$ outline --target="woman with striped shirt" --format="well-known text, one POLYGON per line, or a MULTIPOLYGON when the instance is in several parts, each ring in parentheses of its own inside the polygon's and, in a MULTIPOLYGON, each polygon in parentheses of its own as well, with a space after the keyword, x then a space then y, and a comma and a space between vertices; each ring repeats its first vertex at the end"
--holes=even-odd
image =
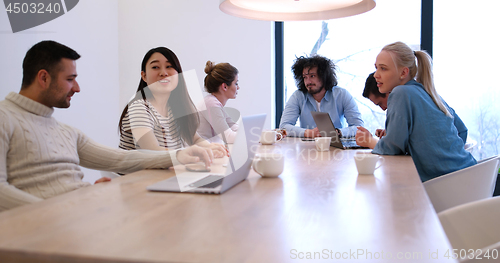
POLYGON ((222 144, 212 144, 206 141, 195 132, 200 124, 196 109, 188 93, 180 63, 176 55, 169 49, 165 47, 158 47, 147 52, 143 59, 141 69, 141 78, 136 95, 125 108, 121 116, 119 124, 120 134, 120 148, 128 150, 140 149, 159 150, 173 150, 195 144, 199 146, 212 149, 216 157, 227 155, 227 150, 222 144))

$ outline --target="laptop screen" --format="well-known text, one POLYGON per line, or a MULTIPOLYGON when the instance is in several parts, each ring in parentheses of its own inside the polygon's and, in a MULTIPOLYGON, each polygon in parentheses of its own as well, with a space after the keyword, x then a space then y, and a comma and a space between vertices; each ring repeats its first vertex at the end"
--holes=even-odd
POLYGON ((265 119, 265 114, 261 115, 256 115, 244 117, 242 119, 242 125, 239 127, 238 132, 233 145, 230 145, 230 157, 228 165, 226 171, 226 175, 230 174, 245 165, 246 161, 253 158, 258 147, 260 136, 265 119))

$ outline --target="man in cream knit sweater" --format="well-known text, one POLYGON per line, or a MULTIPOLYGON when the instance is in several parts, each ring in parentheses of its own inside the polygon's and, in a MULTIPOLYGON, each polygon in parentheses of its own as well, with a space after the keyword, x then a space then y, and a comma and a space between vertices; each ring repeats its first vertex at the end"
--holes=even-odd
MULTIPOLYGON (((76 80, 77 75, 75 62, 81 55, 68 47, 53 41, 43 41, 30 48, 23 61, 23 81, 19 94, 12 92, 6 96, 5 100, 0 102, 0 211, 22 205, 36 202, 89 185, 82 181, 83 174, 79 166, 100 170, 128 173, 147 168, 167 168, 176 163, 181 164, 203 160, 208 167, 214 158, 211 150, 195 146, 175 151, 128 151, 106 147, 93 141, 78 130, 55 120, 52 116, 55 108, 69 108, 71 97, 81 90, 76 80)), ((108 178, 101 178, 96 183, 111 180, 108 178)))

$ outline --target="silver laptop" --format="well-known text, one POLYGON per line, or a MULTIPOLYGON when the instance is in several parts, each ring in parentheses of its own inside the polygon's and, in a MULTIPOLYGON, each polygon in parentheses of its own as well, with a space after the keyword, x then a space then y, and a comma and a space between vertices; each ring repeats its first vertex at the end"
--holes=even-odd
POLYGON ((364 149, 367 147, 362 147, 356 144, 355 138, 342 138, 336 129, 329 115, 329 113, 325 112, 321 112, 311 111, 311 113, 321 135, 321 136, 326 137, 328 136, 332 138, 330 146, 342 149, 364 149))
POLYGON ((255 115, 246 117, 242 117, 242 124, 240 126, 230 153, 230 157, 227 166, 225 174, 215 174, 208 172, 185 172, 147 187, 147 190, 153 191, 176 192, 198 193, 221 194, 247 178, 250 171, 255 152, 253 152, 257 147, 266 115, 255 115))

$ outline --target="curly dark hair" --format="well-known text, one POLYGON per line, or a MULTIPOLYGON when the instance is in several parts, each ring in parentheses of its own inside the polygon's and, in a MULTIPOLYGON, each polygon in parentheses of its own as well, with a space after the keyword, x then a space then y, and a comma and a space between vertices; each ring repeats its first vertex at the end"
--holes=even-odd
POLYGON ((307 89, 305 86, 303 78, 303 68, 311 68, 318 67, 317 71, 318 77, 322 80, 325 90, 332 90, 334 86, 338 85, 337 79, 336 72, 335 74, 336 67, 332 60, 322 56, 316 55, 310 57, 306 57, 302 56, 297 58, 296 59, 292 67, 292 71, 297 85, 300 91, 307 93, 307 89))

